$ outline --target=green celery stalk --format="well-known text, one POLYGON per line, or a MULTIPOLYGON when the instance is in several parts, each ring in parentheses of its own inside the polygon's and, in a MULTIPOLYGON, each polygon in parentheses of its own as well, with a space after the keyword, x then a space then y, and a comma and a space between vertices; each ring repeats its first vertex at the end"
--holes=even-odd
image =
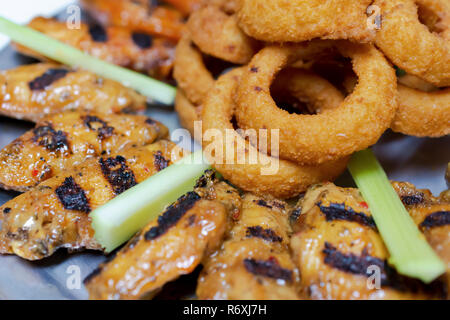
POLYGON ((180 196, 193 189, 196 181, 206 170, 210 169, 210 165, 204 161, 202 151, 198 151, 186 157, 132 188, 95 210, 91 214, 92 222, 92 226, 95 232, 95 237, 100 244, 105 248, 106 252, 110 252, 128 240, 148 223, 156 218, 166 206, 177 200, 180 196))
POLYGON ((369 206, 378 229, 390 253, 389 263, 393 265, 400 274, 419 279, 428 284, 446 271, 446 267, 429 245, 403 205, 401 201, 388 179, 384 171, 371 150, 367 149, 356 153, 352 157, 348 166, 350 172, 359 188, 362 195, 369 206))
POLYGON ((173 104, 176 90, 174 87, 166 84, 139 73, 117 66, 91 56, 73 47, 51 38, 43 34, 28 27, 19 25, 0 16, 0 32, 8 36, 14 41, 31 49, 51 59, 76 68, 81 68, 88 70, 106 78, 120 82, 129 87, 134 89, 149 98, 168 105, 173 104))

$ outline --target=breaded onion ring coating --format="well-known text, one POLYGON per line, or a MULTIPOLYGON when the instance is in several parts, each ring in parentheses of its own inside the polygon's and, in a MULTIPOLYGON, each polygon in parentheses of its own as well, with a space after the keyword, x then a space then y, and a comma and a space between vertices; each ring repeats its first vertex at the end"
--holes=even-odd
POLYGON ((206 67, 203 61, 201 52, 193 46, 189 37, 186 34, 178 43, 175 54, 174 71, 174 77, 178 84, 178 87, 182 89, 188 99, 196 105, 201 104, 215 82, 212 74, 206 67))
MULTIPOLYGON (((423 79, 437 86, 442 87, 450 86, 450 41, 448 38, 448 31, 443 31, 441 35, 437 33, 432 33, 425 25, 420 22, 418 15, 418 9, 416 3, 430 3, 429 1, 421 0, 376 0, 374 4, 381 8, 382 16, 382 28, 377 32, 376 44, 393 63, 407 72, 423 79)), ((438 6, 441 10, 439 14, 448 21, 450 13, 450 3, 446 0, 433 0, 434 5, 432 9, 438 6)), ((447 21, 446 29, 450 28, 450 26, 447 21)))
POLYGON ((226 61, 237 64, 244 64, 250 61, 254 54, 257 46, 257 42, 246 35, 238 26, 236 17, 233 15, 229 16, 218 7, 209 5, 192 13, 188 20, 187 25, 192 40, 202 52, 226 61))
POLYGON ((398 101, 399 105, 394 119, 391 126, 392 130, 398 132, 408 135, 420 137, 440 137, 450 134, 450 88, 429 92, 420 91, 398 84, 398 101))
MULTIPOLYGON (((244 156, 246 160, 244 164, 238 164, 237 152, 234 152, 233 163, 213 164, 216 169, 230 182, 243 190, 253 192, 260 195, 270 195, 280 198, 291 198, 306 190, 308 186, 317 182, 333 180, 345 170, 347 159, 343 159, 338 161, 324 164, 320 166, 300 166, 292 162, 272 157, 260 152, 234 129, 232 122, 235 110, 234 94, 238 86, 243 69, 236 69, 219 78, 205 101, 202 114, 204 135, 208 130, 217 130, 225 137, 227 132, 232 133, 233 139, 224 145, 223 156, 232 150, 236 151, 235 144, 245 144, 244 156), (271 163, 278 166, 276 173, 267 175, 261 174, 271 163), (258 162, 254 164, 248 161, 251 153, 258 154, 258 162)), ((208 150, 209 145, 214 142, 203 140, 203 150, 208 150)))
POLYGON ((374 46, 365 44, 355 44, 348 42, 338 42, 337 47, 342 55, 352 59, 353 68, 359 80, 355 89, 338 108, 317 115, 301 115, 291 114, 278 108, 271 95, 270 86, 276 74, 305 51, 305 47, 283 47, 275 46, 267 47, 259 52, 252 60, 246 69, 240 84, 237 96, 237 107, 236 117, 241 128, 268 129, 280 129, 280 157, 302 164, 315 165, 341 158, 368 147, 376 143, 384 131, 390 127, 397 106, 396 99, 396 79, 394 70, 379 51, 374 46))
POLYGON ((249 35, 259 40, 271 42, 298 42, 310 40, 315 38, 330 39, 349 39, 361 42, 367 42, 372 41, 376 32, 368 27, 368 17, 365 12, 373 0, 279 0, 273 1, 251 0, 239 0, 237 13, 240 27, 249 35))
POLYGON ((175 110, 177 113, 181 124, 183 128, 187 129, 190 133, 192 137, 195 137, 194 130, 194 121, 200 121, 201 119, 202 106, 196 106, 192 103, 189 100, 181 89, 178 89, 175 100, 175 110))
MULTIPOLYGON (((434 86, 417 77, 407 74, 398 78, 398 86, 397 93, 398 107, 393 121, 391 125, 391 130, 407 135, 421 137, 440 137, 450 134, 450 88, 440 90, 434 86)), ((356 84, 356 77, 348 75, 344 82, 347 92, 351 92, 356 84)))

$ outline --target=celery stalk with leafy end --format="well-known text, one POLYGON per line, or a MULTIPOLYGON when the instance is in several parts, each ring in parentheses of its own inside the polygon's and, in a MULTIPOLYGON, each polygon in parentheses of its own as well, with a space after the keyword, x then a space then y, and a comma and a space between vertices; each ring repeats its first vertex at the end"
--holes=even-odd
POLYGON ((204 160, 202 151, 198 151, 177 162, 153 176, 118 196, 104 205, 93 211, 90 215, 92 219, 92 226, 95 232, 95 239, 104 247, 106 252, 110 252, 128 240, 148 223, 156 218, 166 206, 174 202, 182 195, 192 190, 197 180, 206 170, 210 169, 210 165, 204 160))
POLYGON ((0 32, 8 36, 14 41, 35 51, 53 60, 70 66, 76 68, 81 68, 90 71, 106 78, 120 82, 126 86, 134 89, 152 100, 169 105, 173 104, 175 96, 176 89, 169 85, 139 73, 117 66, 91 56, 73 47, 58 41, 28 27, 19 25, 0 16, 0 32))
POLYGON ((426 283, 431 282, 446 271, 445 265, 439 258, 430 246, 408 213, 388 179, 386 174, 374 155, 370 149, 354 153, 348 165, 349 170, 359 189, 363 197, 368 204, 378 229, 390 254, 389 263, 393 265, 399 273, 413 278, 417 278, 426 283))

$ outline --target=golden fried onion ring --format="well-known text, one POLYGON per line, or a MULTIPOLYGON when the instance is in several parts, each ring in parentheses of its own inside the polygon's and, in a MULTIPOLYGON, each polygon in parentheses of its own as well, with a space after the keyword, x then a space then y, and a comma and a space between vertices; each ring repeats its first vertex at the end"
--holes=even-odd
POLYGON ((178 43, 175 54, 174 71, 174 77, 178 84, 178 87, 182 89, 188 100, 197 105, 201 104, 214 83, 214 77, 204 64, 201 52, 197 49, 193 47, 189 36, 185 35, 178 43))
POLYGON ((377 35, 376 40, 376 44, 393 63, 407 72, 423 79, 437 86, 442 87, 450 86, 450 40, 448 35, 450 26, 448 22, 450 14, 450 2, 446 0, 377 0, 373 3, 381 8, 382 18, 382 26, 377 35), (417 3, 430 7, 430 10, 438 10, 440 14, 447 24, 441 34, 431 33, 426 26, 419 21, 417 3))
MULTIPOLYGON (((235 131, 232 122, 235 110, 234 92, 237 88, 239 79, 244 70, 236 68, 218 79, 205 101, 202 114, 204 135, 208 130, 218 130, 224 137, 227 131, 233 133, 232 141, 246 146, 244 154, 247 163, 242 164, 238 163, 236 152, 234 154, 234 163, 212 164, 225 178, 241 189, 261 195, 270 195, 280 198, 288 198, 293 197, 306 190, 309 185, 324 181, 333 180, 345 170, 347 159, 343 159, 338 161, 324 164, 320 166, 300 166, 292 162, 275 158, 260 152, 251 144, 235 131), (267 167, 267 162, 279 166, 276 174, 265 175, 260 173, 267 167), (260 160, 257 164, 250 164, 248 160, 251 152, 257 153, 260 160)), ((225 156, 227 148, 235 148, 235 143, 224 145, 223 153, 225 156)), ((207 150, 212 141, 203 141, 203 149, 207 150)))
POLYGON ((399 105, 394 119, 391 126, 392 130, 403 134, 421 137, 440 137, 450 134, 450 88, 428 92, 421 91, 399 84, 398 87, 398 101, 399 105))
POLYGON ((280 129, 280 157, 300 163, 314 165, 338 159, 375 144, 384 131, 390 127, 397 106, 396 99, 396 79, 394 70, 379 51, 371 45, 355 44, 348 42, 339 42, 337 46, 341 54, 352 59, 353 68, 360 81, 353 91, 338 108, 316 115, 301 115, 291 114, 278 108, 271 96, 270 87, 277 72, 306 50, 302 47, 274 46, 264 48, 254 57, 245 71, 237 95, 237 107, 236 117, 241 128, 270 129, 280 129))
POLYGON ((195 121, 201 120, 202 105, 196 106, 192 103, 188 99, 182 89, 178 89, 175 100, 175 110, 177 113, 181 124, 183 128, 187 129, 190 133, 192 137, 195 137, 194 129, 194 125, 195 121))
POLYGON ((375 36, 375 30, 368 27, 368 17, 365 12, 373 0, 330 0, 326 1, 320 0, 278 0, 272 1, 250 0, 239 0, 237 13, 240 27, 249 35, 259 40, 274 42, 300 42, 316 38, 329 39, 350 39, 362 42, 372 41, 375 36))
MULTIPOLYGON (((417 77, 407 74, 398 78, 398 89, 397 93, 398 107, 393 121, 391 125, 391 130, 407 135, 421 137, 440 137, 450 134, 450 88, 440 90, 434 86, 417 77)), ((355 76, 348 75, 344 82, 345 88, 347 92, 351 92, 355 86, 357 80, 355 76)))
POLYGON ((244 64, 250 61, 255 53, 257 42, 249 37, 241 30, 237 24, 237 18, 233 15, 229 16, 218 7, 210 5, 196 11, 192 13, 188 20, 187 25, 192 40, 202 52, 226 61, 237 64, 244 64))

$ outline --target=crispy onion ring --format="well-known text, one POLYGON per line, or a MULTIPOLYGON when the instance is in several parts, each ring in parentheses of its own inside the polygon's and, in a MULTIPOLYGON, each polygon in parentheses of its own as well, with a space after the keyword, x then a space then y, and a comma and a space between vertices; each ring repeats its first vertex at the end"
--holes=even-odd
MULTIPOLYGON (((439 89, 421 79, 407 74, 398 78, 398 89, 397 93, 398 107, 393 121, 390 127, 393 131, 413 136, 422 137, 440 137, 450 134, 450 88, 443 89, 439 89)), ((351 92, 355 86, 357 81, 356 77, 348 75, 344 81, 344 85, 347 92, 351 92)))
MULTIPOLYGON (((277 77, 272 90, 278 93, 279 96, 290 95, 301 103, 305 104, 308 112, 312 113, 316 112, 320 113, 338 107, 344 99, 344 95, 326 80, 310 71, 301 69, 288 69, 282 71, 277 77)), ((183 91, 179 89, 176 96, 175 103, 175 110, 178 114, 181 125, 189 131, 194 138, 194 121, 201 121, 202 105, 197 106, 190 102, 183 91)))
POLYGON ((398 87, 398 99, 399 105, 394 119, 391 126, 392 130, 403 134, 421 137, 440 137, 450 134, 450 88, 430 92, 426 92, 407 87, 399 84, 398 87))
POLYGON ((330 0, 326 1, 320 0, 281 0, 271 1, 249 0, 239 0, 237 13, 240 27, 249 35, 259 40, 274 42, 300 42, 316 38, 329 39, 350 39, 365 42, 371 41, 375 36, 375 30, 368 29, 366 10, 373 0, 330 0))
POLYGON ((236 17, 233 15, 229 16, 218 7, 210 5, 203 8, 192 13, 188 20, 187 24, 192 40, 202 52, 235 64, 244 64, 250 61, 254 54, 258 43, 253 39, 249 38, 238 26, 236 17))
POLYGON ((192 137, 195 137, 194 130, 194 122, 201 120, 202 106, 196 106, 189 101, 184 92, 178 88, 175 100, 175 110, 177 113, 181 124, 183 128, 187 129, 190 133, 192 137))
POLYGON ((189 100, 196 105, 201 104, 214 83, 214 79, 212 74, 206 67, 203 61, 201 53, 198 49, 194 48, 188 35, 185 35, 178 43, 175 54, 174 73, 174 77, 178 84, 179 88, 181 88, 189 100))
POLYGON ((280 129, 280 157, 304 164, 314 165, 338 159, 375 144, 384 131, 390 126, 397 106, 396 99, 396 79, 394 70, 379 51, 371 45, 355 44, 348 42, 339 42, 337 46, 341 54, 352 59, 353 68, 360 81, 355 89, 338 108, 322 114, 312 115, 299 115, 291 114, 278 108, 271 96, 270 89, 271 84, 277 72, 305 51, 305 48, 270 46, 260 51, 252 60, 246 70, 241 81, 237 95, 237 109, 236 116, 240 127, 244 128, 267 129, 280 129))
POLYGON ((433 5, 430 9, 440 8, 440 14, 448 21, 450 14, 450 3, 446 0, 433 0, 433 2, 422 0, 376 0, 374 4, 380 7, 382 12, 382 26, 377 35, 376 40, 376 44, 393 63, 403 69, 410 74, 415 75, 439 87, 450 86, 450 43, 448 36, 450 26, 447 21, 446 30, 442 31, 442 35, 435 33, 431 33, 426 26, 419 21, 417 3, 433 5))
MULTIPOLYGON (((288 198, 293 197, 306 190, 309 185, 323 181, 333 180, 345 170, 347 159, 343 159, 338 161, 324 164, 320 166, 301 166, 289 161, 277 159, 260 152, 235 131, 232 122, 235 110, 234 94, 237 87, 240 76, 244 71, 240 68, 226 74, 218 79, 205 101, 202 114, 204 135, 210 129, 220 131, 224 137, 227 130, 233 133, 233 138, 231 143, 224 147, 223 154, 226 154, 226 148, 234 148, 235 144, 233 142, 245 144, 245 159, 249 159, 249 153, 254 152, 258 154, 260 161, 256 164, 250 164, 247 160, 246 164, 238 164, 236 153, 233 164, 217 164, 213 165, 226 179, 243 190, 253 192, 260 195, 265 195, 269 194, 279 198, 288 198), (266 162, 278 164, 278 170, 276 174, 262 175, 261 170, 267 167, 266 162)), ((203 149, 207 150, 211 142, 203 140, 203 149)))

